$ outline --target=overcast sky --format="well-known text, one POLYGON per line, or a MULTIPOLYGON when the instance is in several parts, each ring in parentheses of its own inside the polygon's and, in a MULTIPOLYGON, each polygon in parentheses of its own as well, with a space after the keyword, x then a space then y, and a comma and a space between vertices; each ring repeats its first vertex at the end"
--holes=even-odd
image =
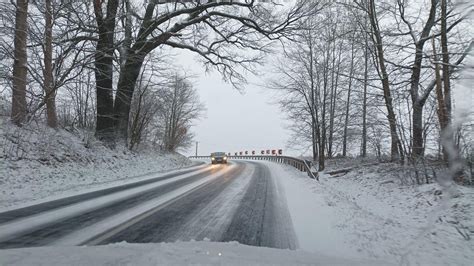
MULTIPOLYGON (((207 109, 204 117, 196 123, 192 130, 196 135, 195 140, 199 142, 198 151, 199 155, 206 155, 216 151, 230 152, 249 151, 255 150, 258 152, 263 149, 284 149, 284 153, 288 154, 285 145, 288 139, 289 133, 285 126, 286 122, 277 105, 273 104, 275 100, 273 93, 254 84, 249 84, 242 93, 238 91, 229 84, 224 82, 218 72, 205 73, 203 65, 196 62, 196 56, 189 52, 182 52, 178 55, 179 63, 188 73, 196 75, 194 86, 197 88, 201 100, 205 105, 207 109)), ((250 77, 253 83, 262 84, 266 78, 250 77)), ((184 153, 193 156, 195 151, 194 146, 184 153)))

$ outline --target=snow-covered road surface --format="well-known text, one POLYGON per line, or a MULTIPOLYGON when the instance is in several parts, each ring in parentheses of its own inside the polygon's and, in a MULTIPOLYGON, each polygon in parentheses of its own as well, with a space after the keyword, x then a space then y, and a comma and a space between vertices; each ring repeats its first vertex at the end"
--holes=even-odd
POLYGON ((387 265, 391 263, 407 265, 472 265, 474 251, 468 239, 462 238, 459 228, 467 230, 472 227, 472 188, 459 187, 461 193, 453 198, 446 197, 436 183, 418 187, 399 185, 388 165, 353 171, 342 178, 321 174, 319 182, 308 178, 306 174, 291 167, 271 162, 234 160, 228 165, 203 165, 171 172, 152 175, 134 182, 129 180, 112 187, 100 187, 67 197, 0 211, 0 265, 101 265, 218 264, 339 265, 387 265), (440 218, 433 222, 426 218, 430 213, 440 218), (448 208, 440 209, 442 202, 449 202, 448 208), (377 171, 387 166, 389 173, 377 171), (61 255, 67 252, 75 256, 61 255))
MULTIPOLYGON (((6 212, 0 214, 0 241, 4 239, 9 239, 27 232, 53 224, 56 231, 58 229, 54 223, 71 218, 77 223, 77 217, 82 214, 98 210, 102 213, 115 204, 119 204, 124 201, 132 200, 140 195, 156 193, 156 190, 170 184, 179 184, 186 182, 197 174, 209 172, 209 169, 201 169, 183 175, 168 177, 158 177, 152 180, 147 180, 153 182, 138 182, 141 184, 132 184, 94 192, 73 197, 69 197, 62 200, 57 200, 50 203, 45 203, 6 212)), ((72 223, 64 222, 66 226, 70 227, 72 223)), ((91 218, 97 218, 94 216, 88 216, 91 218)))
POLYGON ((124 241, 137 243, 185 241, 192 240, 235 241, 249 245, 293 249, 298 247, 291 220, 284 198, 280 196, 278 185, 266 165, 255 162, 234 161, 228 165, 203 166, 170 174, 165 174, 136 183, 132 183, 25 207, 0 213, 0 248, 13 248, 57 245, 106 244, 124 241))

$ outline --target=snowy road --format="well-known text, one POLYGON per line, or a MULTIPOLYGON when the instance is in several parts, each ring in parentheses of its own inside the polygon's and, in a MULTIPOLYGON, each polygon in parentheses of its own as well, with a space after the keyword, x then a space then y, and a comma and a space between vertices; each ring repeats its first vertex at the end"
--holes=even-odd
POLYGON ((0 249, 11 248, 56 245, 91 245, 112 243, 124 241, 136 243, 186 241, 192 240, 235 241, 249 245, 291 249, 295 249, 298 245, 285 199, 276 180, 267 166, 258 162, 235 161, 227 165, 210 165, 159 176, 135 183, 109 188, 0 213, 0 249))

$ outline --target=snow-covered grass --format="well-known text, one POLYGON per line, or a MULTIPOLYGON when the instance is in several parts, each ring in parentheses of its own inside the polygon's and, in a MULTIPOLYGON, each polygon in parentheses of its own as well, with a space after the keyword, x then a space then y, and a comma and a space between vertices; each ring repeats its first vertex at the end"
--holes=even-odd
POLYGON ((103 185, 111 185, 137 179, 146 174, 167 171, 193 165, 193 163, 185 157, 176 153, 164 153, 150 149, 137 152, 132 152, 125 148, 109 149, 96 140, 90 133, 78 131, 70 132, 63 130, 55 130, 39 125, 31 125, 20 128, 16 127, 6 120, 0 118, 0 209, 57 195, 65 195, 103 185))
MULTIPOLYGON (((340 253, 352 257, 374 258, 406 265, 471 265, 474 260, 474 246, 471 239, 474 234, 474 190, 470 187, 455 186, 447 190, 436 183, 421 185, 405 185, 400 175, 404 173, 399 166, 385 163, 381 164, 358 167, 344 175, 332 176, 321 173, 319 182, 307 178, 307 176, 290 167, 272 164, 271 169, 278 177, 285 190, 289 208, 301 248, 311 251, 326 254, 340 253)), ((354 167, 354 163, 339 161, 339 167, 354 167)))
POLYGON ((225 243, 208 242, 204 241, 198 242, 186 242, 151 244, 136 244, 120 243, 106 246, 88 247, 49 247, 0 250, 0 265, 47 265, 51 266, 60 265, 139 265, 247 265, 383 265, 379 262, 368 260, 349 260, 301 251, 295 251, 248 246, 239 244, 235 242, 225 243))

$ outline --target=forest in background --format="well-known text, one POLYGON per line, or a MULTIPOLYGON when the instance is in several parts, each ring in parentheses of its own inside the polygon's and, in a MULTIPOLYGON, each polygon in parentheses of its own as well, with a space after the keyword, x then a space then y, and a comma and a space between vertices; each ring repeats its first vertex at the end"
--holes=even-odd
POLYGON ((198 55, 204 68, 218 72, 238 90, 246 84, 246 73, 253 72, 271 56, 280 51, 274 70, 278 78, 269 81, 265 86, 282 94, 280 106, 289 119, 293 133, 291 145, 311 150, 312 158, 324 171, 326 158, 370 155, 419 168, 432 161, 448 166, 459 182, 464 182, 473 162, 472 113, 466 113, 464 119, 456 120, 454 115, 459 108, 453 97, 457 92, 472 98, 472 91, 455 91, 461 84, 462 69, 472 70, 469 54, 473 46, 472 14, 474 5, 469 1, 429 0, 410 1, 406 0, 386 1, 363 0, 349 1, 316 1, 302 0, 285 2, 251 1, 177 1, 173 2, 120 0, 68 1, 53 0, 35 1, 22 0, 12 1, 3 0, 0 4, 0 102, 1 116, 8 117, 19 127, 29 123, 43 123, 52 128, 78 128, 92 132, 94 136, 112 149, 119 145, 133 150, 148 143, 168 152, 188 147, 193 137, 190 128, 203 113, 204 108, 193 85, 193 79, 173 64, 173 53, 184 49, 198 55))
POLYGON ((396 162, 423 170, 427 164, 448 163, 460 182, 464 175, 461 161, 468 163, 467 173, 472 173, 473 149, 472 78, 469 74, 474 66, 472 58, 473 38, 472 15, 474 4, 468 1, 429 0, 411 1, 404 0, 390 1, 361 0, 357 1, 329 1, 322 10, 301 23, 301 31, 295 35, 295 41, 285 43, 283 55, 278 58, 274 76, 266 86, 278 92, 280 109, 287 114, 293 136, 290 144, 311 151, 313 160, 319 162, 319 170, 324 170, 326 158, 374 155, 380 160, 396 162), (455 95, 468 102, 454 102, 455 95))

